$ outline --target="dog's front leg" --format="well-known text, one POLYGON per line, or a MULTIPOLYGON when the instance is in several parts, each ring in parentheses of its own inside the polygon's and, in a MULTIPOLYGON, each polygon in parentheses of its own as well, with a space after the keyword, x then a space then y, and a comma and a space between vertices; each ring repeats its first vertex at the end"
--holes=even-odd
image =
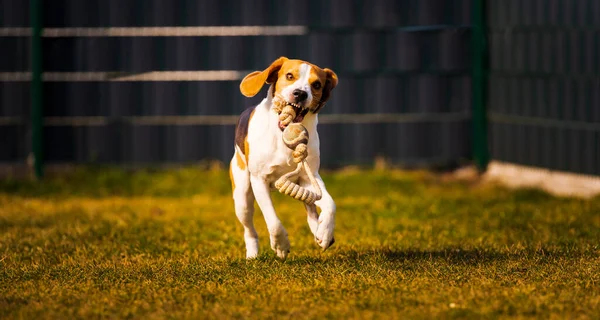
MULTIPOLYGON (((316 236, 316 234, 318 226, 318 219, 319 217, 316 205, 314 204, 304 204, 305 208, 307 212, 307 221, 310 229, 314 236, 316 236)), ((306 188, 311 188, 310 183, 309 183, 302 186, 306 188)))
POLYGON ((272 249, 274 250, 279 258, 285 260, 289 252, 290 246, 287 232, 275 212, 270 195, 270 185, 262 178, 251 174, 251 183, 256 201, 263 214, 265 220, 270 234, 270 241, 272 249))
POLYGON ((320 175, 316 174, 315 178, 321 189, 322 193, 322 198, 314 203, 321 209, 321 213, 318 218, 318 225, 315 234, 315 240, 319 246, 321 246, 324 250, 330 247, 335 241, 333 233, 334 233, 335 222, 336 206, 331 196, 326 189, 325 185, 320 175))

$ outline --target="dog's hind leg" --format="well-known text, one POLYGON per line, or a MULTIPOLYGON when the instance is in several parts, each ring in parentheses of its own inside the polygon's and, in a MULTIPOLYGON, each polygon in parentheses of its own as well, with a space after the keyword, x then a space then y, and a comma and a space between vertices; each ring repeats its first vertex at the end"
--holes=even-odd
POLYGON ((232 182, 233 196, 236 215, 244 228, 244 237, 246 248, 246 258, 249 259, 257 257, 259 248, 258 236, 253 222, 254 208, 254 197, 250 182, 250 175, 243 161, 236 151, 236 153, 230 163, 230 177, 232 182))

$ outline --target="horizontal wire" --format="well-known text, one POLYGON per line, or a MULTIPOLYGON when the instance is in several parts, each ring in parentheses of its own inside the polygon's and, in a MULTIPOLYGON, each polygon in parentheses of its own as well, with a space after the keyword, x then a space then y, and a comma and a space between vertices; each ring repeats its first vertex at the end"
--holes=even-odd
MULTIPOLYGON (((194 36, 272 36, 303 35, 308 33, 308 27, 304 26, 205 26, 201 27, 113 27, 81 28, 77 27, 55 28, 44 28, 42 36, 51 38, 54 37, 171 37, 194 36)), ((0 36, 5 37, 26 37, 31 35, 31 28, 0 28, 0 36)))
MULTIPOLYGON (((248 72, 231 70, 208 70, 204 71, 154 71, 138 73, 124 72, 45 72, 42 77, 44 81, 55 82, 82 82, 105 81, 123 82, 142 81, 229 81, 242 79, 248 72)), ((31 80, 31 72, 0 72, 0 82, 23 82, 31 80)))

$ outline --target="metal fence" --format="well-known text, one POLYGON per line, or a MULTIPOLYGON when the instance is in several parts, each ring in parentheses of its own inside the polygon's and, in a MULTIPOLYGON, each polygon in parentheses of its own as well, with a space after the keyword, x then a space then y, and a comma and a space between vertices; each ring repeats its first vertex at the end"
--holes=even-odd
POLYGON ((488 109, 491 149, 492 158, 525 165, 596 175, 600 175, 600 1, 594 0, 561 1, 557 0, 529 1, 488 0, 487 14, 489 50, 489 64, 488 109))
MULTIPOLYGON (((43 147, 46 162, 138 163, 192 162, 204 159, 228 160, 233 150, 233 127, 237 116, 244 108, 257 103, 265 95, 264 91, 253 99, 246 99, 238 91, 239 80, 249 71, 261 69, 281 55, 303 59, 336 71, 341 79, 332 99, 320 117, 323 162, 325 166, 372 162, 376 156, 383 156, 396 163, 448 163, 470 158, 469 127, 471 96, 469 55, 470 5, 468 0, 440 1, 398 1, 394 0, 354 1, 341 0, 311 1, 254 0, 180 1, 63 0, 44 2, 43 60, 44 74, 43 97, 43 147)), ((31 150, 29 115, 30 95, 28 2, 17 0, 0 0, 0 44, 3 49, 0 58, 0 110, 2 137, 10 147, 0 149, 0 160, 21 162, 31 150)))
MULTIPOLYGON (((600 1, 518 0, 214 0, 197 1, 187 0, 30 0, 43 3, 43 33, 41 39, 43 63, 43 124, 42 145, 45 163, 96 163, 129 164, 187 163, 205 159, 229 160, 233 149, 233 127, 239 112, 263 98, 264 92, 252 99, 245 99, 238 91, 239 80, 249 71, 261 69, 281 55, 303 59, 337 71, 341 82, 319 120, 324 166, 372 162, 378 155, 398 164, 450 164, 473 159, 485 167, 488 148, 493 159, 591 174, 600 174, 600 1), (487 118, 489 137, 484 129, 487 118)), ((32 96, 32 43, 30 18, 36 11, 26 0, 0 0, 0 153, 0 162, 21 163, 36 149, 35 114, 31 114, 32 96)))

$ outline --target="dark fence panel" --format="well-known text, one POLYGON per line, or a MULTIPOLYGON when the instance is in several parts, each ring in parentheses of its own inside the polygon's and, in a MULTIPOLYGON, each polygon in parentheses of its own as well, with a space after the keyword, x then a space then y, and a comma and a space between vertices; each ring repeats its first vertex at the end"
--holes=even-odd
MULTIPOLYGON (((114 0, 53 0, 48 2, 44 18, 46 27, 95 27, 196 26, 213 26, 236 25, 244 26, 267 25, 307 25, 312 27, 359 28, 365 27, 372 28, 406 26, 457 25, 470 25, 470 0, 308 0, 304 1, 292 0, 255 0, 251 1, 235 0, 114 0)), ((7 3, 20 2, 22 0, 2 0, 7 3)))
POLYGON ((29 1, 19 0, 0 0, 0 27, 29 27, 29 1))
MULTIPOLYGON (((247 107, 258 103, 266 93, 266 88, 254 98, 248 100, 239 93, 239 81, 247 72, 264 68, 281 55, 303 59, 336 71, 341 80, 322 115, 321 133, 323 164, 327 166, 371 162, 378 155, 403 164, 450 164, 470 158, 469 126, 471 98, 470 69, 470 0, 377 0, 371 1, 323 0, 296 1, 288 0, 210 0, 206 1, 184 0, 54 0, 44 2, 45 36, 43 40, 45 77, 44 90, 44 151, 47 162, 137 163, 193 162, 204 159, 228 160, 232 155, 234 117, 247 107), (113 27, 280 26, 304 26, 304 31, 286 35, 180 36, 115 36, 113 27), (234 71, 239 75, 234 79, 185 81, 146 80, 123 81, 116 78, 128 76, 141 76, 159 71, 234 71), (340 123, 335 117, 342 114, 359 114, 355 123, 340 123), (360 115, 371 116, 390 113, 394 117, 362 122, 360 115), (207 123, 203 117, 223 117, 221 125, 207 123), (85 33, 103 31, 102 35, 89 36, 85 33), (67 30, 71 35, 56 35, 67 30)), ((15 146, 3 151, 1 161, 20 161, 29 151, 18 146, 29 145, 24 125, 28 111, 15 114, 16 110, 29 110, 28 79, 17 73, 29 70, 29 37, 15 27, 28 27, 27 6, 16 0, 0 0, 1 8, 23 14, 23 21, 2 13, 0 44, 11 50, 0 50, 1 96, 0 117, 8 122, 0 126, 15 146)))
POLYGON ((0 72, 21 72, 29 70, 29 37, 0 37, 0 72))
POLYGON ((233 150, 234 125, 193 125, 183 126, 161 125, 138 125, 115 121, 107 125, 97 126, 57 126, 47 127, 44 134, 48 142, 45 146, 44 154, 55 162, 106 163, 118 163, 127 164, 192 162, 204 159, 219 159, 223 160, 231 158, 233 150))
POLYGON ((600 2, 595 0, 563 1, 518 1, 488 0, 488 6, 490 66, 488 111, 490 118, 490 138, 492 157, 496 159, 520 164, 589 174, 600 175, 600 2))
MULTIPOLYGON (((29 82, 15 81, 10 77, 0 78, 0 162, 25 162, 30 149, 30 129, 28 123, 30 99, 29 82)), ((29 68, 29 36, 17 36, 5 37, 0 34, 0 74, 4 72, 27 72, 29 68)), ((0 0, 0 29, 7 28, 20 28, 29 26, 29 1, 5 0, 0 0)))
MULTIPOLYGON (((138 163, 159 163, 192 162, 201 159, 217 159, 226 160, 231 158, 233 150, 232 140, 234 131, 232 125, 135 125, 116 122, 101 126, 54 126, 46 128, 44 133, 47 140, 45 155, 57 162, 138 163)), ((462 149, 454 147, 457 141, 467 139, 470 128, 468 123, 455 121, 444 123, 431 122, 398 124, 394 123, 360 124, 321 124, 319 129, 322 151, 322 164, 332 166, 350 164, 369 164, 377 155, 386 155, 391 161, 408 165, 435 165, 451 163, 469 153, 469 140, 462 144, 462 149), (339 143, 352 139, 355 143, 339 143)))
MULTIPOLYGON (((283 36, 260 36, 148 37, 80 37, 48 38, 44 39, 44 66, 46 71, 112 71, 133 72, 189 70, 253 70, 267 65, 280 56, 298 56, 315 63, 330 66, 340 73, 370 72, 375 73, 414 72, 421 73, 466 73, 470 66, 469 27, 445 27, 439 26, 432 29, 388 28, 376 31, 348 30, 341 31, 323 29, 313 30, 307 35, 283 36)), ((19 53, 27 53, 28 48, 18 39, 6 38, 14 42, 13 47, 22 48, 20 52, 11 53, 16 57, 19 53)))

